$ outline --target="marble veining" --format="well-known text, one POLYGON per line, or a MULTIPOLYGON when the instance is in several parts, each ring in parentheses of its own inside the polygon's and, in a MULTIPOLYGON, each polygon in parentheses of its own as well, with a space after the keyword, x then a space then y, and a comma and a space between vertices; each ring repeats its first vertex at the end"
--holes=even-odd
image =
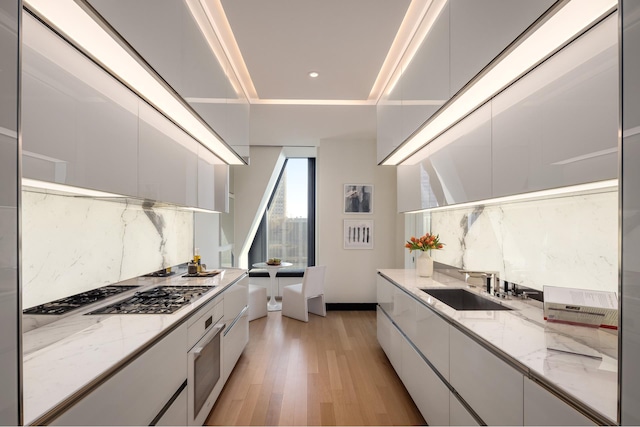
POLYGON ((23 309, 50 301, 135 277, 188 261, 193 254, 193 213, 168 207, 161 207, 146 202, 142 205, 83 197, 74 197, 23 191, 22 199, 23 299, 23 309))
MULTIPOLYGON (((209 278, 190 279, 175 275, 168 278, 139 278, 128 280, 124 284, 138 284, 144 289, 162 284, 171 285, 206 285, 215 287, 204 296, 172 314, 118 315, 82 315, 95 307, 87 308, 77 313, 23 334, 23 404, 25 425, 31 423, 106 372, 126 360, 169 328, 178 324, 242 277, 247 271, 239 269, 227 269, 222 274, 209 278)), ((123 297, 116 296, 98 304, 105 305, 123 297)))
POLYGON ((539 302, 515 299, 498 301, 511 307, 513 311, 457 311, 425 293, 419 288, 440 287, 467 287, 464 282, 437 272, 430 278, 418 277, 414 270, 393 270, 381 269, 383 275, 421 301, 449 319, 459 329, 470 332, 481 338, 485 343, 496 348, 529 371, 529 375, 535 376, 554 387, 557 391, 583 403, 613 422, 617 419, 617 347, 618 337, 616 333, 601 328, 581 327, 544 321, 542 306, 539 302), (581 355, 569 354, 551 350, 547 347, 565 349, 600 356, 601 360, 581 355))
POLYGON ((469 208, 455 208, 431 213, 431 232, 440 235, 440 239, 446 244, 444 250, 432 251, 434 260, 454 267, 471 270, 499 271, 501 279, 536 289, 541 289, 546 285, 618 292, 617 265, 618 243, 617 239, 618 207, 617 190, 595 194, 568 196, 544 200, 526 201, 469 208))

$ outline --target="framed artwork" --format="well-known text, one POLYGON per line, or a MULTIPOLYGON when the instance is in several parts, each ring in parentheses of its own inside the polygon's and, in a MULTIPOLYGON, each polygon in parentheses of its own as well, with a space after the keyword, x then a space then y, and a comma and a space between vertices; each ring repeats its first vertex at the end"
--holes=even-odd
POLYGON ((373 185, 369 184, 344 184, 344 208, 343 212, 346 214, 360 214, 365 213, 370 215, 373 211, 373 185))
POLYGON ((374 237, 373 220, 361 219, 344 219, 344 249, 373 249, 374 237))

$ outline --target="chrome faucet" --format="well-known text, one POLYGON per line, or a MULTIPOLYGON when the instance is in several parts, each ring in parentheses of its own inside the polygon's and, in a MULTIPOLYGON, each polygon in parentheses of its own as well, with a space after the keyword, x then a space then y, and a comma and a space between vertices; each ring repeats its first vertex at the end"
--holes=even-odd
POLYGON ((458 270, 458 272, 465 275, 465 282, 468 282, 468 278, 484 278, 486 285, 486 291, 491 295, 500 295, 499 282, 498 271, 482 271, 462 270, 458 270))

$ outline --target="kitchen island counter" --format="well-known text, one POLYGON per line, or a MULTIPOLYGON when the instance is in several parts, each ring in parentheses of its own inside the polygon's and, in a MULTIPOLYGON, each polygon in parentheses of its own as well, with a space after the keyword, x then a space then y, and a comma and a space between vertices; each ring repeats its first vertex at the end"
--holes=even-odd
POLYGON ((38 424, 47 419, 48 414, 79 399, 119 369, 187 320, 202 307, 246 275, 248 271, 241 269, 227 269, 214 277, 184 278, 179 273, 165 278, 153 277, 140 277, 118 283, 138 286, 136 292, 163 285, 178 286, 198 285, 213 286, 212 289, 172 314, 120 314, 84 315, 91 311, 127 297, 132 291, 108 299, 23 334, 23 396, 24 424, 38 424))
POLYGON ((415 270, 393 269, 379 269, 380 275, 403 291, 409 294, 449 323, 522 372, 525 376, 545 385, 556 393, 586 409, 603 423, 616 424, 617 414, 617 386, 618 382, 617 367, 617 332, 598 328, 576 326, 544 321, 542 304, 538 301, 513 298, 505 300, 490 296, 478 288, 470 288, 465 282, 437 271, 432 278, 418 277, 415 270), (464 288, 511 308, 513 310, 485 311, 457 311, 421 290, 425 288, 464 288), (568 351, 599 356, 601 360, 583 355, 572 354, 548 349, 548 347, 564 349, 568 351))

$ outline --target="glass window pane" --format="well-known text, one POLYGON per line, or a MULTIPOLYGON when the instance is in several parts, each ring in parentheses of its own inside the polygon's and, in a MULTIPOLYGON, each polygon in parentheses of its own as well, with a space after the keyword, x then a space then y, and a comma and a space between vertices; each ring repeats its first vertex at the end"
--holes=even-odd
POLYGON ((281 179, 276 189, 275 194, 267 213, 267 254, 269 258, 278 258, 293 264, 292 268, 305 268, 308 264, 308 214, 307 210, 308 184, 308 159, 288 159, 281 179))

